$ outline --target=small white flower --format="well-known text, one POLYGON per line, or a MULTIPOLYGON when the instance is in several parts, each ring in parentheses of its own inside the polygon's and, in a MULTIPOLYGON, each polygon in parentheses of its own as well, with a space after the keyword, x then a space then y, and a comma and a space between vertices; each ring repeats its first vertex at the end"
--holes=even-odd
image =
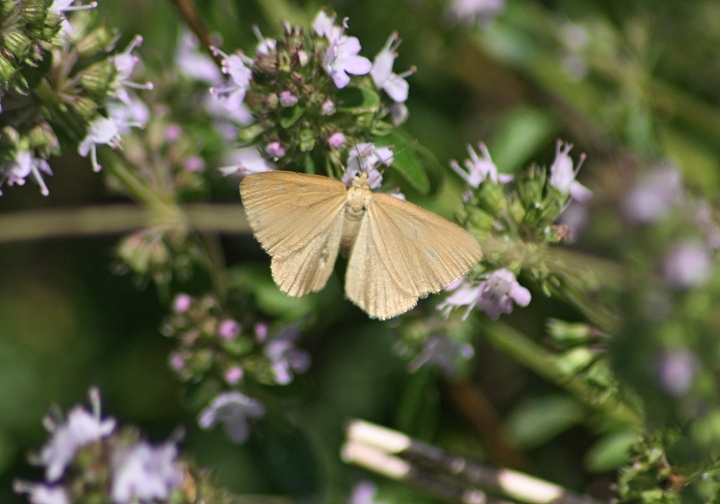
POLYGON ((405 78, 414 73, 415 69, 411 69, 399 75, 392 72, 394 61, 397 56, 396 51, 401 42, 397 33, 393 33, 389 38, 386 44, 375 58, 370 73, 378 88, 382 89, 396 102, 402 103, 408 99, 409 86, 405 78))
POLYGON ((117 504, 127 504, 141 502, 149 502, 168 499, 174 489, 180 489, 183 479, 183 474, 176 462, 177 456, 177 448, 174 443, 169 442, 154 448, 146 442, 142 441, 132 447, 125 449, 117 449, 112 458, 112 475, 111 494, 113 501, 117 504))
POLYGON ((573 168, 573 161, 569 154, 569 152, 574 145, 558 140, 556 148, 556 156, 554 161, 550 168, 550 173, 549 184, 557 189, 563 195, 569 195, 574 199, 581 202, 588 201, 592 196, 591 190, 579 183, 576 179, 577 174, 585 158, 584 153, 580 158, 577 168, 573 168))
POLYGON ((139 62, 139 57, 130 53, 142 43, 143 38, 138 34, 123 52, 116 55, 111 58, 116 68, 117 72, 114 84, 115 92, 120 101, 130 105, 131 100, 130 95, 126 88, 143 89, 153 89, 153 83, 147 82, 142 84, 129 80, 136 64, 139 62))
POLYGON ((264 158, 255 147, 249 147, 234 151, 228 156, 224 160, 228 165, 218 168, 221 173, 226 176, 235 174, 246 175, 250 174, 276 170, 276 165, 264 158))
POLYGON ((225 109, 232 111, 240 108, 243 103, 246 94, 250 87, 252 79, 252 70, 246 65, 251 65, 253 61, 241 54, 228 55, 216 48, 213 48, 215 53, 223 56, 222 71, 231 77, 227 82, 213 87, 209 90, 216 98, 224 102, 225 109))
MULTIPOLYGON (((35 157, 28 151, 19 151, 16 155, 14 159, 7 161, 0 166, 0 188, 5 181, 9 186, 16 185, 24 185, 26 177, 32 176, 36 183, 40 186, 41 194, 47 196, 49 191, 45 183, 41 172, 52 176, 51 168, 45 159, 35 157)), ((0 196, 2 192, 0 189, 0 196)))
POLYGON ((19 493, 28 493, 30 504, 70 504, 70 501, 64 488, 60 486, 49 486, 20 481, 16 481, 14 485, 14 490, 19 493))
POLYGON ((467 172, 461 168, 459 164, 455 161, 451 161, 450 164, 454 171, 464 179, 472 187, 476 188, 487 179, 489 179, 496 184, 499 180, 502 184, 510 181, 514 178, 510 175, 499 174, 498 169, 492 160, 489 152, 484 142, 477 145, 483 157, 479 157, 470 144, 467 148, 470 159, 465 160, 464 164, 467 169, 467 172))
POLYGON ((117 148, 121 142, 120 129, 117 124, 113 119, 102 117, 98 117, 89 126, 86 136, 78 146, 78 153, 85 158, 89 153, 91 157, 91 163, 94 171, 98 172, 102 168, 97 159, 97 145, 106 144, 113 148, 117 148))

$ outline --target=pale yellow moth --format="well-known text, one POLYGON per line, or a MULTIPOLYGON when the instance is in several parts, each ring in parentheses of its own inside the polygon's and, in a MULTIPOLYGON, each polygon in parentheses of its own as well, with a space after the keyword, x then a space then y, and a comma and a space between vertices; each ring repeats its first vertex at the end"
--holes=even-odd
POLYGON ((415 306, 418 299, 440 290, 467 272, 483 255, 475 238, 464 229, 433 213, 408 202, 386 194, 372 192, 368 185, 367 173, 361 172, 349 188, 342 182, 327 177, 283 171, 272 171, 246 175, 239 188, 249 223, 257 239, 272 258, 271 267, 273 279, 283 292, 296 297, 323 289, 333 269, 339 251, 349 258, 345 282, 345 295, 373 318, 386 319, 402 314, 415 306))

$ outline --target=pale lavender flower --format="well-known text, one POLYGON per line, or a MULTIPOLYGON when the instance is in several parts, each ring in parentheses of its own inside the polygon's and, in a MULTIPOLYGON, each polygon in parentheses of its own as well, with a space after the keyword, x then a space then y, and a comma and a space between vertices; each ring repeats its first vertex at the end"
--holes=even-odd
POLYGON ((699 360, 695 354, 686 349, 666 350, 660 357, 658 363, 658 376, 661 387, 669 394, 676 397, 681 396, 688 392, 692 385, 696 375, 699 365, 699 360))
POLYGON ((449 15, 454 21, 470 25, 476 24, 484 26, 490 23, 505 7, 505 0, 453 0, 449 10, 449 15))
POLYGON ((143 129, 150 117, 150 112, 146 104, 141 100, 137 98, 130 98, 128 102, 111 103, 107 105, 108 116, 115 123, 120 134, 124 134, 130 131, 130 128, 135 127, 143 129))
POLYGON ((277 42, 272 39, 266 39, 261 33, 257 25, 254 25, 252 28, 259 42, 256 51, 259 54, 268 55, 270 52, 275 50, 277 42))
POLYGON ((182 293, 176 296, 173 302, 173 311, 176 313, 183 313, 188 310, 194 298, 186 294, 182 293))
POLYGON ((514 178, 510 175, 499 174, 498 169, 492 160, 489 151, 484 143, 479 143, 478 147, 482 155, 482 159, 474 150, 471 145, 466 146, 470 157, 464 162, 467 172, 461 168, 459 164, 454 160, 449 163, 453 170, 459 175, 472 187, 476 188, 487 179, 497 184, 499 180, 502 184, 510 181, 514 178))
POLYGON ((90 395, 93 408, 93 413, 88 412, 79 406, 72 409, 69 414, 66 422, 60 425, 55 424, 51 419, 46 419, 46 426, 52 434, 52 438, 41 450, 39 456, 40 463, 46 466, 46 481, 55 482, 61 477, 67 466, 80 448, 110 435, 115 429, 115 419, 109 418, 101 421, 100 414, 99 394, 96 389, 92 389, 90 395))
POLYGON ((267 339, 268 331, 268 327, 265 323, 259 323, 255 325, 256 342, 263 342, 267 339))
POLYGON ((64 488, 60 486, 49 486, 19 481, 15 481, 14 490, 19 493, 28 493, 30 504, 70 504, 69 498, 64 488))
POLYGON ((375 499, 377 488, 375 484, 369 481, 362 481, 355 485, 353 489, 347 504, 384 504, 384 503, 375 499))
POLYGON ((395 126, 398 126, 404 123, 408 116, 409 112, 407 106, 403 103, 393 103, 390 108, 391 117, 395 126))
POLYGON ((252 70, 246 65, 252 65, 252 61, 240 53, 230 56, 226 54, 217 48, 213 48, 216 54, 223 56, 222 71, 230 76, 229 80, 210 89, 211 93, 218 99, 224 102, 224 105, 227 110, 237 110, 242 104, 246 94, 250 87, 252 79, 252 70))
MULTIPOLYGON (((325 37, 329 40, 340 37, 343 33, 343 29, 335 25, 336 13, 331 17, 327 16, 324 10, 321 9, 313 22, 313 29, 318 36, 325 37)), ((344 27, 346 27, 346 19, 343 23, 344 27)))
POLYGON ((181 73, 192 79, 206 83, 211 85, 219 83, 222 79, 222 74, 213 60, 210 56, 200 51, 199 43, 196 37, 188 29, 183 29, 180 36, 176 49, 175 56, 175 61, 178 68, 181 73))
POLYGON ((513 309, 513 303, 523 307, 528 305, 531 300, 531 295, 528 289, 522 286, 518 283, 514 274, 510 271, 506 269, 501 269, 495 271, 480 284, 480 296, 477 304, 478 308, 485 312, 489 317, 495 320, 503 313, 511 313, 513 309))
POLYGON ((318 35, 326 37, 330 43, 323 60, 323 67, 339 89, 346 87, 350 80, 349 74, 358 75, 364 75, 370 72, 372 65, 369 59, 358 55, 361 49, 359 41, 356 37, 349 37, 344 35, 344 31, 347 27, 347 17, 343 22, 343 28, 334 26, 335 16, 330 18, 321 10, 312 26, 318 35))
POLYGON ((408 365, 409 371, 413 372, 425 365, 436 366, 447 376, 452 376, 456 374, 458 370, 458 364, 462 361, 466 361, 472 358, 474 354, 474 349, 468 344, 443 335, 433 335, 426 342, 421 354, 408 365))
POLYGON ((290 107, 294 105, 298 102, 298 97, 290 91, 282 91, 279 96, 280 104, 284 107, 290 107))
MULTIPOLYGON (((28 151, 18 151, 14 159, 7 161, 0 166, 0 189, 5 182, 7 182, 8 186, 17 185, 24 185, 26 178, 31 177, 40 187, 41 194, 45 196, 49 195, 49 191, 43 179, 42 173, 52 175, 51 169, 46 160, 35 156, 28 151)), ((0 190, 0 197, 3 192, 0 190)))
POLYGON ((205 166, 205 162, 201 157, 197 156, 189 156, 183 163, 183 167, 186 171, 191 172, 200 172, 204 170, 205 166))
POLYGON ((664 260, 662 266, 662 276, 670 284, 680 288, 688 288, 706 283, 712 270, 712 258, 708 249, 705 245, 697 241, 689 240, 681 243, 671 250, 664 260))
POLYGON ((226 319, 221 321, 218 328, 218 335, 225 340, 230 341, 236 339, 240 333, 242 327, 234 320, 230 319, 226 319))
POLYGON ((286 148, 281 142, 277 141, 273 141, 268 144, 266 148, 266 152, 271 156, 276 159, 281 158, 286 155, 286 148))
POLYGON ((302 373, 309 368, 311 360, 310 355, 304 350, 295 347, 295 342, 301 334, 296 327, 288 327, 276 336, 267 341, 264 348, 264 352, 270 362, 276 382, 281 385, 285 385, 291 382, 293 378, 293 371, 302 373))
POLYGON ((243 379, 244 373, 243 369, 238 366, 232 366, 226 370, 224 374, 224 378, 227 383, 231 385, 235 385, 243 379))
POLYGON ((374 81, 379 89, 383 89, 395 102, 404 102, 408 99, 409 86, 405 78, 413 74, 416 69, 413 68, 399 75, 392 72, 394 61, 397 56, 396 51, 401 42, 397 33, 392 33, 386 44, 375 58, 370 73, 374 81))
POLYGON ((336 132, 329 136, 327 141, 329 146, 333 149, 337 149, 342 146, 346 142, 346 138, 344 134, 340 132, 336 132))
POLYGON ((554 187, 563 195, 569 195, 574 199, 581 202, 587 201, 592 198, 592 193, 588 188, 581 184, 576 180, 576 176, 585 158, 585 154, 581 155, 577 168, 574 168, 574 164, 569 152, 574 145, 558 140, 556 148, 556 156, 550 168, 549 184, 554 187))
POLYGON ((73 6, 74 0, 54 0, 48 9, 48 11, 62 17, 61 28, 60 34, 64 34, 71 35, 75 33, 75 29, 71 25, 68 20, 65 13, 67 12, 92 9, 97 7, 97 2, 93 1, 86 5, 81 5, 73 6))
POLYGON ((390 147, 377 147, 372 143, 361 143, 351 150, 348 157, 347 168, 341 180, 349 186, 354 178, 358 176, 361 171, 367 173, 369 187, 373 189, 380 187, 382 180, 382 175, 376 166, 381 163, 388 166, 392 163, 394 156, 390 147))
POLYGON ((258 419, 264 417, 265 409, 261 402, 237 392, 227 392, 216 397, 208 407, 201 412, 198 421, 201 428, 207 430, 211 428, 219 422, 223 422, 227 435, 236 443, 244 443, 248 437, 248 419, 258 419))
POLYGON ((177 352, 172 352, 169 357, 169 364, 175 371, 179 372, 184 370, 186 362, 183 353, 177 352))
POLYGON ((649 224, 657 221, 684 201, 684 193, 680 171, 675 165, 668 163, 663 163, 640 176, 638 180, 625 197, 623 203, 623 212, 628 219, 639 224, 649 224))
POLYGON ((153 89, 153 84, 149 82, 140 84, 130 80, 135 65, 139 62, 139 58, 130 53, 142 43, 143 38, 139 35, 133 39, 124 52, 116 55, 111 58, 116 68, 117 72, 114 83, 114 88, 116 96, 124 103, 130 104, 131 100, 130 95, 127 88, 142 89, 153 89))
POLYGON ((99 172, 102 168, 97 159, 97 145, 106 144, 113 148, 117 148, 121 142, 120 130, 117 124, 114 120, 103 117, 99 117, 89 124, 87 133, 85 137, 78 146, 78 153, 85 158, 90 153, 92 167, 95 172, 99 172))
POLYGON ((336 109, 335 105, 333 101, 329 99, 328 99, 323 102, 323 103, 321 107, 321 114, 324 115, 331 115, 335 113, 336 109))
POLYGON ((249 125, 255 121, 250 110, 243 102, 237 108, 230 110, 226 108, 224 102, 218 99, 209 92, 203 104, 207 111, 213 119, 215 128, 226 141, 233 141, 237 139, 237 135, 238 125, 249 125))
POLYGON ((183 473, 177 463, 177 447, 171 441, 155 448, 146 442, 142 441, 132 447, 123 449, 117 449, 112 455, 112 475, 111 494, 114 504, 127 504, 141 502, 149 502, 168 499, 173 491, 180 489, 183 481, 183 473))
POLYGON ((470 312, 476 305, 480 296, 480 292, 478 285, 474 285, 462 279, 460 279, 445 287, 445 291, 453 291, 445 300, 437 306, 437 309, 442 311, 445 317, 448 317, 451 311, 455 308, 462 307, 468 307, 461 320, 466 320, 470 312))
POLYGON ((229 164, 223 167, 218 168, 224 176, 235 174, 246 175, 250 174, 276 170, 276 166, 271 162, 264 158, 255 147, 247 147, 249 148, 238 149, 224 160, 229 164))

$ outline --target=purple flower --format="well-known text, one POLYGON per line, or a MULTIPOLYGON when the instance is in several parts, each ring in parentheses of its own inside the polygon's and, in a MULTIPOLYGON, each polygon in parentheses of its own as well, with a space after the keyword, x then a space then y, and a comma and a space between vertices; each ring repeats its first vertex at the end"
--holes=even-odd
POLYGON ((663 389, 671 395, 677 397, 681 396, 688 392, 694 381, 699 365, 699 361, 696 355, 686 349, 680 349, 676 350, 668 350, 659 357, 658 368, 659 382, 663 389))
POLYGON ((101 420, 100 416, 99 393, 93 388, 90 393, 94 412, 90 413, 78 406, 71 410, 65 423, 58 426, 48 419, 47 423, 52 434, 52 438, 41 450, 39 457, 41 464, 46 466, 46 481, 55 482, 61 477, 65 469, 80 448, 108 436, 114 431, 116 421, 112 418, 101 420))
POLYGON ((85 158, 90 152, 92 168, 95 172, 99 172, 102 168, 97 159, 97 145, 101 145, 106 144, 113 148, 117 148, 120 144, 122 140, 119 128, 115 121, 111 119, 103 117, 98 117, 89 125, 87 133, 85 137, 78 146, 78 153, 85 158))
POLYGON ((688 288, 706 283, 711 272, 712 268, 712 258, 708 249, 705 245, 697 241, 688 240, 681 243, 671 250, 664 260, 662 266, 662 276, 669 283, 679 288, 688 288))
POLYGON ((169 361, 170 365, 176 372, 180 372, 184 370, 186 362, 185 361, 184 353, 178 352, 172 352, 169 357, 169 361))
POLYGON ((219 324, 218 331, 218 335, 222 338, 228 341, 233 340, 237 338, 240 332, 241 328, 239 324, 235 320, 229 319, 225 319, 219 324))
POLYGON ((117 71, 114 84, 115 92, 118 98, 123 102, 127 104, 131 104, 131 98, 126 88, 143 89, 153 89, 153 84, 149 82, 141 84, 129 80, 135 67, 140 58, 130 53, 142 43, 143 38, 138 34, 131 42, 125 50, 125 51, 112 57, 112 59, 117 71))
POLYGON ((268 328, 266 324, 262 323, 259 323, 255 325, 256 342, 263 342, 266 340, 268 332, 268 328))
POLYGON ((340 132, 336 132, 328 137, 328 145, 333 149, 337 149, 342 146, 346 142, 346 138, 344 134, 340 132))
POLYGON ((404 102, 408 99, 409 86, 404 77, 414 74, 415 68, 411 69, 399 75, 392 72, 394 61, 397 56, 396 51, 401 42, 398 38, 398 33, 392 33, 386 44, 375 58, 370 73, 378 88, 382 89, 396 102, 404 102))
POLYGON ((261 403, 238 392, 227 392, 216 397, 212 402, 200 415, 198 421, 201 428, 207 430, 211 428, 219 422, 223 422, 227 435, 236 443, 244 443, 248 437, 248 418, 255 419, 263 418, 266 410, 261 403))
POLYGON ((376 166, 381 163, 388 166, 392 163, 394 157, 390 147, 377 147, 372 143, 361 143, 351 150, 348 157, 347 168, 342 180, 346 185, 350 185, 353 179, 358 176, 360 172, 365 172, 368 176, 368 183, 370 188, 375 189, 381 186, 382 180, 382 175, 376 166))
POLYGON ((623 202, 623 212, 628 219, 639 224, 649 224, 655 222, 663 217, 675 207, 683 202, 684 193, 680 171, 674 164, 664 163, 654 168, 641 176, 634 186, 626 195, 623 202))
MULTIPOLYGON (((52 176, 51 168, 45 159, 35 157, 28 151, 18 151, 14 159, 7 161, 0 166, 0 189, 5 181, 9 186, 16 185, 24 185, 26 177, 31 176, 40 187, 41 192, 45 197, 50 193, 44 181, 41 172, 52 176)), ((1 196, 3 191, 0 191, 1 196)))
POLYGON ((476 307, 483 311, 491 318, 495 320, 503 313, 512 313, 513 303, 522 306, 526 306, 530 303, 531 297, 529 290, 519 284, 514 274, 505 268, 493 272, 477 285, 471 284, 463 280, 450 285, 445 289, 455 291, 446 300, 436 307, 444 312, 446 318, 452 309, 461 306, 466 306, 467 310, 463 317, 464 321, 467 317, 472 308, 476 307))
POLYGON ((464 164, 467 169, 467 172, 461 168, 456 161, 451 161, 450 164, 454 171, 459 175, 472 187, 476 188, 488 178, 497 185, 498 181, 504 183, 509 182, 514 178, 510 175, 500 175, 496 166, 490 156, 488 149, 484 143, 479 143, 478 148, 484 157, 480 158, 470 144, 467 148, 470 159, 465 160, 464 164))
POLYGON ((330 18, 321 9, 313 24, 313 28, 318 35, 326 37, 330 43, 323 60, 323 67, 339 89, 346 87, 351 80, 348 74, 359 75, 364 75, 371 71, 372 65, 369 59, 358 55, 361 48, 359 41, 356 37, 349 37, 344 35, 344 30, 347 26, 347 17, 343 22, 343 28, 334 26, 335 16, 330 18))
POLYGON ((173 311, 176 313, 183 313, 188 310, 194 298, 186 294, 178 294, 175 298, 173 302, 173 311))
POLYGON ((250 88, 252 77, 252 71, 246 64, 252 64, 252 60, 250 60, 241 54, 237 54, 230 56, 214 47, 215 54, 223 55, 222 71, 230 76, 230 79, 226 82, 210 89, 211 93, 218 99, 223 101, 224 105, 227 110, 237 110, 243 103, 246 93, 250 88))
POLYGON ((235 385, 243 378, 244 374, 243 369, 238 366, 232 366, 226 370, 224 374, 224 378, 227 383, 231 385, 235 385))
POLYGON ((574 145, 558 140, 556 148, 556 156, 550 168, 549 184, 557 189, 563 195, 569 195, 576 200, 581 202, 588 201, 592 196, 592 192, 586 187, 575 180, 577 174, 585 158, 585 154, 581 155, 577 168, 574 169, 572 158, 569 156, 569 152, 574 145))
MULTIPOLYGON (((342 28, 335 26, 336 15, 334 13, 332 17, 327 16, 324 10, 321 9, 313 22, 313 29, 318 36, 325 37, 329 40, 342 36, 343 32, 342 28)), ((346 28, 346 19, 343 24, 346 28)))
POLYGON ((183 29, 175 53, 175 60, 178 68, 181 73, 192 79, 204 82, 211 85, 218 83, 222 80, 222 75, 212 58, 199 50, 199 44, 197 38, 188 29, 183 29))
POLYGON ((183 163, 183 167, 186 171, 191 172, 199 172, 204 170, 205 164, 202 158, 198 156, 189 156, 183 163))
POLYGON ((355 485, 347 504, 383 504, 382 502, 375 500, 377 489, 376 485, 373 483, 366 480, 355 485))
POLYGON ((273 141, 268 144, 266 148, 266 152, 271 156, 276 159, 281 158, 286 155, 286 148, 281 142, 277 141, 273 141))
POLYGON ((271 162, 264 158, 255 147, 250 147, 237 150, 230 155, 225 161, 230 163, 228 166, 218 168, 225 176, 237 173, 244 175, 276 170, 276 166, 271 162))
POLYGON ((147 502, 168 499, 173 491, 181 487, 183 480, 183 473, 177 464, 177 448, 174 443, 169 442, 154 448, 146 442, 142 441, 132 447, 124 449, 117 449, 112 455, 112 476, 111 493, 114 504, 128 504, 138 502, 147 502))
POLYGON ((290 107, 294 105, 298 102, 298 97, 290 91, 282 91, 279 96, 280 104, 284 107, 290 107))
POLYGON ((428 339, 421 354, 409 364, 409 370, 413 372, 425 365, 433 365, 438 367, 447 376, 454 376, 457 372, 459 361, 466 361, 472 358, 474 354, 472 346, 468 344, 443 335, 434 335, 428 339))
POLYGON ((256 51, 258 54, 267 55, 272 51, 276 49, 277 42, 272 39, 266 39, 261 33, 257 25, 253 25, 253 31, 258 39, 259 41, 256 51))
POLYGON ((31 504, 70 504, 69 498, 64 488, 60 486, 49 486, 38 484, 34 484, 18 481, 14 484, 15 491, 19 493, 27 493, 31 504))
POLYGON ((471 25, 476 23, 481 26, 489 24, 505 7, 505 0, 454 0, 450 7, 449 13, 450 17, 456 21, 471 25))
POLYGON ((324 115, 331 115, 335 113, 336 109, 335 105, 333 101, 329 99, 328 99, 323 102, 323 103, 321 107, 321 114, 324 115))
POLYGON ((300 335, 299 329, 293 327, 288 327, 279 334, 265 343, 264 352, 270 362, 276 382, 281 385, 285 385, 291 382, 293 378, 292 371, 299 372, 304 372, 309 368, 311 360, 309 354, 305 351, 294 346, 297 339, 300 335))
POLYGON ((390 108, 390 112, 394 125, 398 126, 405 122, 409 114, 407 106, 403 103, 393 103, 390 108))

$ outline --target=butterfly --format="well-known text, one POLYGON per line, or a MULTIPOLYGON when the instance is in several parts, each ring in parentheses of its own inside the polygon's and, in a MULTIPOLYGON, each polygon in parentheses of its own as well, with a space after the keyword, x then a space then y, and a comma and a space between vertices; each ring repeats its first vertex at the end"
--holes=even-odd
POLYGON ((439 291, 466 273, 482 256, 481 248, 475 238, 461 227, 433 213, 401 199, 370 190, 366 172, 360 172, 347 187, 343 182, 322 176, 283 171, 272 171, 247 175, 240 184, 240 192, 249 224, 256 238, 271 257, 271 268, 273 279, 282 291, 295 298, 323 289, 332 273, 338 252, 349 258, 345 280, 345 295, 373 318, 388 319, 412 309, 420 298, 439 291))

